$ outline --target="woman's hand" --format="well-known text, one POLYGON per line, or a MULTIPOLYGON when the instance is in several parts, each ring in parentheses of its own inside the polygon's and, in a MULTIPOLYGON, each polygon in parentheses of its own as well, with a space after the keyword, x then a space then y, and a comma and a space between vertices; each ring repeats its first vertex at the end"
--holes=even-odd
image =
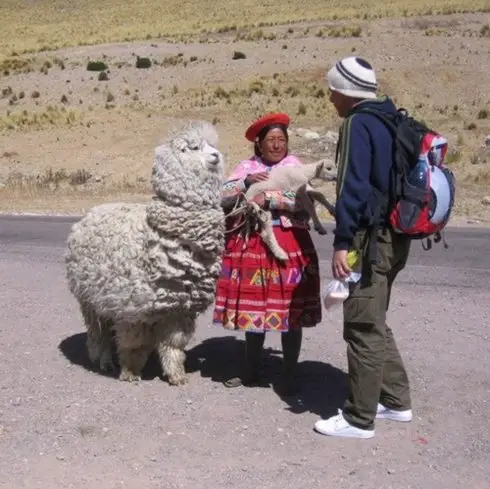
POLYGON ((267 172, 260 172, 258 173, 250 174, 246 177, 245 181, 245 185, 248 187, 254 183, 267 180, 269 176, 267 172))

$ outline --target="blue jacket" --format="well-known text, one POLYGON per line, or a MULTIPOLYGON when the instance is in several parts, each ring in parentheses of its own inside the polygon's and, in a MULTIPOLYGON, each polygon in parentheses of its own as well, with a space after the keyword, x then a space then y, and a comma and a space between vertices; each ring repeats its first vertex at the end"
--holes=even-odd
MULTIPOLYGON (((372 114, 356 113, 360 107, 371 107, 389 113, 395 114, 397 109, 391 99, 384 97, 376 99, 363 101, 353 107, 342 124, 339 133, 339 152, 336 209, 336 227, 334 231, 334 250, 344 250, 349 248, 356 233, 359 229, 365 229, 369 224, 376 205, 372 184, 383 194, 388 194, 390 179, 390 171, 393 163, 392 152, 393 137, 386 126, 372 114)), ((382 216, 382 225, 387 216, 382 216)))

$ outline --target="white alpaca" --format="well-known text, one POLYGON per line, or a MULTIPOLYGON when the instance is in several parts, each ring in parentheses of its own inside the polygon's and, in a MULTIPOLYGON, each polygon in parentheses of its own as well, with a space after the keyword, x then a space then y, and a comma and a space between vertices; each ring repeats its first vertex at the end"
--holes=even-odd
POLYGON ((139 380, 141 372, 152 350, 156 349, 164 372, 167 376, 170 384, 178 385, 187 382, 185 367, 185 348, 194 333, 198 314, 203 313, 214 300, 215 281, 220 272, 221 256, 224 245, 224 215, 220 203, 220 191, 223 180, 223 157, 216 147, 218 137, 214 126, 206 122, 194 121, 156 148, 151 182, 156 195, 149 204, 127 203, 114 203, 95 207, 81 220, 74 225, 67 240, 66 267, 69 288, 79 303, 87 329, 87 348, 90 359, 104 371, 113 369, 111 337, 114 332, 118 357, 121 369, 119 379, 127 381, 139 380))
POLYGON ((294 191, 313 221, 315 230, 321 234, 327 234, 326 230, 319 220, 314 204, 315 200, 320 203, 334 216, 335 207, 325 197, 321 192, 313 190, 308 184, 316 177, 327 181, 335 178, 330 172, 332 164, 326 160, 319 160, 318 162, 299 166, 272 167, 267 180, 254 183, 248 189, 245 194, 246 201, 253 207, 256 214, 260 216, 265 214, 265 219, 261 219, 262 223, 260 234, 263 240, 279 260, 286 260, 289 256, 279 245, 273 232, 271 213, 260 208, 257 203, 251 202, 259 193, 270 190, 294 191))

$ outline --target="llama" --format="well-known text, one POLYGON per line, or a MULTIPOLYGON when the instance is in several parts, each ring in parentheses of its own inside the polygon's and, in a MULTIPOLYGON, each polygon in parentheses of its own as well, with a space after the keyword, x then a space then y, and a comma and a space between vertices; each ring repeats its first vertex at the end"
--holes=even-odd
POLYGON ((215 281, 219 275, 224 244, 224 214, 220 204, 220 197, 224 168, 223 156, 217 148, 218 136, 213 125, 202 121, 192 121, 156 148, 151 180, 155 195, 149 203, 112 203, 93 207, 81 220, 74 224, 67 239, 66 272, 70 291, 78 301, 87 329, 87 347, 89 358, 103 371, 114 370, 111 341, 113 333, 120 367, 119 381, 140 381, 142 370, 152 350, 157 351, 162 369, 172 386, 187 383, 185 368, 185 348, 195 332, 197 316, 206 310, 214 299, 215 281))

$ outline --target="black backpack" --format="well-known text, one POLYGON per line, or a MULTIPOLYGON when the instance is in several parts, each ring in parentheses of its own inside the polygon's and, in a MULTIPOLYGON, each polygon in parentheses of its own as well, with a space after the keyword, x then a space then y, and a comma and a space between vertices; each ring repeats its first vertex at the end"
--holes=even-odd
MULTIPOLYGON (((427 240, 427 249, 432 248, 431 237, 436 243, 443 239, 442 232, 450 218, 455 199, 455 179, 453 173, 443 162, 448 149, 448 141, 434 130, 428 128, 425 124, 410 116, 405 109, 400 108, 393 117, 381 111, 368 107, 358 109, 355 113, 370 113, 384 123, 394 137, 393 152, 393 165, 390 182, 390 191, 388 195, 382 194, 378 189, 374 188, 377 205, 372 220, 369 256, 371 263, 376 263, 376 236, 382 216, 386 218, 394 231, 415 240, 427 240)), ((443 240, 446 249, 448 244, 443 240)))

